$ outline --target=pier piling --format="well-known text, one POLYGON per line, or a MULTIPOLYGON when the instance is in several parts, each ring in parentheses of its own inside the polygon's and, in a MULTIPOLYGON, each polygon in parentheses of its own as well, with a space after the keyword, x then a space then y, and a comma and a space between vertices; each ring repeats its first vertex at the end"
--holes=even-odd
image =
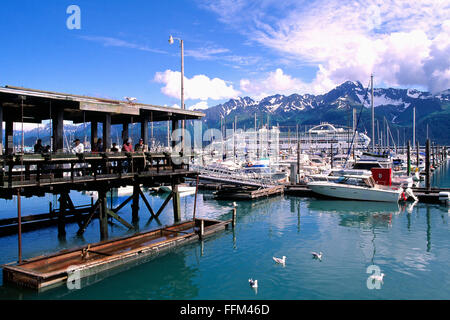
POLYGON ((173 185, 172 188, 173 197, 172 202, 173 200, 173 205, 174 221, 175 223, 181 221, 181 217, 180 198, 180 194, 178 189, 178 185, 173 185))

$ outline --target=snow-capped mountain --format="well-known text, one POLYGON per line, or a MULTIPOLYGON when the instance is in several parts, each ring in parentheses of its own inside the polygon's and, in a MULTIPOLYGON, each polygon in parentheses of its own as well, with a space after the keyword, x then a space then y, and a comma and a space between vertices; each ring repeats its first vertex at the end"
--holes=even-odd
MULTIPOLYGON (((352 109, 356 108, 359 114, 363 106, 361 121, 361 126, 368 130, 370 126, 370 89, 363 86, 359 81, 346 81, 324 95, 294 94, 287 96, 278 94, 266 97, 259 101, 255 101, 249 97, 240 97, 202 111, 206 114, 204 121, 207 127, 218 127, 221 117, 225 117, 225 122, 229 124, 237 117, 238 127, 252 127, 255 113, 264 124, 269 120, 272 124, 277 123, 281 125, 306 124, 315 124, 325 121, 348 126, 351 122, 352 109)), ((412 127, 412 109, 416 108, 416 125, 418 131, 422 130, 421 123, 430 123, 435 117, 440 123, 450 115, 450 89, 434 95, 428 92, 424 92, 414 89, 380 88, 374 88, 374 100, 375 114, 379 123, 383 123, 385 118, 392 126, 405 127, 412 127)), ((449 122, 442 127, 450 126, 449 122)), ((450 143, 450 132, 448 139, 450 143)))

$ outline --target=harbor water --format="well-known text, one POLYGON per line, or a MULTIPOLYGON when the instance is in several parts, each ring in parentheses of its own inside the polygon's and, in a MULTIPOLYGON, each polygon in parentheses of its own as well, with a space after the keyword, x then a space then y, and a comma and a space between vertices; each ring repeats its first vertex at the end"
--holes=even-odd
MULTIPOLYGON (((39 293, 1 283, 0 299, 197 299, 216 299, 220 300, 251 299, 450 299, 450 293, 450 224, 450 209, 442 205, 421 204, 411 205, 302 198, 285 195, 251 202, 237 202, 237 225, 204 240, 175 249, 143 264, 97 275, 77 289, 70 290, 65 286, 39 293), (374 268, 385 274, 383 282, 374 287, 369 278, 374 268), (286 265, 276 264, 272 258, 286 256, 286 265), (258 279, 257 291, 249 286, 248 278, 258 279), (321 261, 312 258, 312 251, 324 253, 321 261)), ((95 219, 82 237, 75 236, 79 226, 75 223, 66 227, 67 235, 65 239, 58 239, 56 227, 24 233, 22 242, 24 259, 85 244, 99 241, 99 224, 95 219)), ((197 217, 231 219, 232 202, 213 200, 210 192, 201 192, 198 198, 197 217)), ((172 206, 168 206, 160 217, 160 221, 151 220, 144 203, 140 203, 140 231, 153 229, 173 223, 172 206)), ((58 203, 52 196, 22 200, 23 214, 34 214, 48 212, 49 202, 58 203)), ((1 237, 0 264, 17 261, 17 236, 1 237)), ((435 171, 432 182, 434 186, 450 187, 450 172, 447 164, 435 171)), ((192 218, 194 199, 193 195, 181 198, 183 220, 192 218)), ((2 201, 1 218, 17 216, 16 200, 2 201)), ((129 234, 123 226, 114 223, 109 230, 111 238, 129 234)), ((71 193, 75 205, 89 204, 91 200, 89 195, 71 193)), ((159 208, 165 196, 146 194, 153 208, 159 208)), ((131 209, 127 205, 121 212, 121 217, 131 222, 131 209)), ((111 198, 114 207, 127 197, 111 198)))

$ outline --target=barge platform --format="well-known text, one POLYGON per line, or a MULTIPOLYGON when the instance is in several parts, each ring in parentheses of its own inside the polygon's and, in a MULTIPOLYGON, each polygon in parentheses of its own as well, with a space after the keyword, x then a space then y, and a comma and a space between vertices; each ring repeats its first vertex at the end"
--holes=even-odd
POLYGON ((194 219, 169 226, 163 227, 155 230, 113 240, 93 244, 68 250, 64 250, 54 254, 30 259, 18 264, 10 264, 2 266, 4 282, 41 291, 47 289, 66 284, 69 286, 71 281, 78 280, 140 260, 147 261, 162 252, 208 236, 227 228, 233 220, 224 221, 207 219, 194 219))

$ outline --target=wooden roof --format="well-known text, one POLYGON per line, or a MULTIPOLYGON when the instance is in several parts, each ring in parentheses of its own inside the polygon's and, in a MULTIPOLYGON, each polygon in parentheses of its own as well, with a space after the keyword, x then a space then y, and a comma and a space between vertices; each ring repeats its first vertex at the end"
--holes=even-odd
POLYGON ((16 122, 22 122, 22 101, 23 103, 23 121, 27 123, 38 123, 52 118, 58 109, 64 109, 64 119, 78 123, 94 121, 102 121, 105 113, 111 113, 111 124, 118 124, 126 122, 138 122, 144 119, 156 121, 179 120, 193 120, 200 119, 205 115, 198 111, 184 110, 177 108, 138 103, 131 103, 127 101, 114 100, 85 96, 32 89, 10 86, 0 87, 0 103, 3 108, 3 113, 4 121, 9 120, 16 122))

